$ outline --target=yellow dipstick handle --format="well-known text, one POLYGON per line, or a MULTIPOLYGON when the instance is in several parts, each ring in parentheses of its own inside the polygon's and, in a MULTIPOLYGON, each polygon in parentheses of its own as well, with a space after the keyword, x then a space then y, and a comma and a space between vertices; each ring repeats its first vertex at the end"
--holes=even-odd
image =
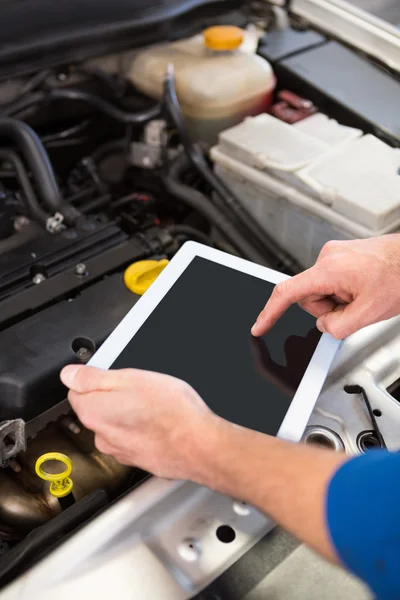
POLYGON ((35 467, 36 474, 43 480, 50 482, 50 486, 49 490, 52 495, 57 498, 63 498, 69 494, 70 494, 73 488, 73 482, 69 477, 72 471, 72 463, 69 457, 59 452, 52 452, 41 455, 37 460, 35 467), (59 473, 47 473, 42 467, 43 463, 54 460, 58 461, 66 466, 65 470, 59 473))
POLYGON ((126 270, 124 276, 124 283, 129 290, 138 295, 143 295, 167 265, 169 261, 166 258, 161 260, 145 260, 136 262, 130 265, 126 270))

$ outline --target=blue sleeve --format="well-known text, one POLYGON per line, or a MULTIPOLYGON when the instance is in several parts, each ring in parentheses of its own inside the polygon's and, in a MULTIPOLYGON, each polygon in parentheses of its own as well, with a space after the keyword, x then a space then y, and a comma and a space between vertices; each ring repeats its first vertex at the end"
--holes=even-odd
POLYGON ((400 454, 387 452, 383 450, 375 450, 347 462, 339 469, 330 482, 327 499, 327 520, 332 542, 343 565, 367 583, 380 600, 400 600, 400 454))

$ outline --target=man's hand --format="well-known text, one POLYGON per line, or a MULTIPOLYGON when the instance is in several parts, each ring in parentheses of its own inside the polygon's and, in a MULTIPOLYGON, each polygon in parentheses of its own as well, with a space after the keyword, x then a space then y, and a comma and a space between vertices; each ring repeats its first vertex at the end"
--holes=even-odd
POLYGON ((210 446, 217 418, 192 388, 182 381, 165 375, 130 369, 104 371, 90 367, 68 366, 61 372, 61 379, 70 390, 68 398, 83 425, 95 432, 95 442, 99 451, 113 455, 121 464, 137 466, 154 474, 173 479, 202 479, 201 470, 205 467, 204 450, 210 446))
POLYGON ((364 327, 400 314, 400 234, 395 234, 364 240, 329 242, 324 246, 315 265, 310 269, 277 285, 270 299, 252 329, 253 336, 260 336, 270 329, 274 324, 293 303, 298 303, 302 308, 316 317, 319 330, 330 334, 337 339, 343 339, 364 327))

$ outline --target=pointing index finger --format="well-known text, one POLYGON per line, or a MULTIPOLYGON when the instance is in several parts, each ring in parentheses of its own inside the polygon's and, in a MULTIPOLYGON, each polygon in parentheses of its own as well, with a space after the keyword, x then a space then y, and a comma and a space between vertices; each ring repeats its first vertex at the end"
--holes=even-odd
POLYGON ((331 293, 327 279, 323 271, 316 266, 290 279, 284 281, 275 286, 274 290, 264 309, 260 314, 256 322, 251 331, 254 336, 258 337, 266 333, 287 310, 292 304, 300 302, 315 294, 322 295, 328 295, 331 293))

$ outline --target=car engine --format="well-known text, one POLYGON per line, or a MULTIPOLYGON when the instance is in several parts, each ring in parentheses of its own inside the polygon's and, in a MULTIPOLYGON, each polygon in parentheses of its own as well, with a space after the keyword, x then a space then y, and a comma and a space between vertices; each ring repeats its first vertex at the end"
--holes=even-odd
MULTIPOLYGON (((62 367, 70 362, 86 363, 139 297, 124 284, 125 268, 139 260, 170 258, 186 240, 192 239, 263 261, 262 249, 246 239, 243 215, 229 218, 228 206, 218 207, 211 199, 212 190, 220 184, 229 201, 229 190, 218 181, 200 148, 187 141, 186 151, 169 115, 168 104, 174 101, 174 85, 170 82, 172 101, 167 91, 163 103, 157 104, 135 90, 123 73, 124 56, 107 57, 94 64, 72 65, 36 73, 3 86, 0 113, 0 194, 2 205, 0 220, 0 550, 0 580, 2 585, 33 559, 29 556, 13 561, 13 551, 63 514, 63 504, 49 492, 49 484, 38 477, 34 470, 37 457, 54 451, 68 456, 73 464, 74 498, 76 510, 69 523, 60 523, 63 535, 148 476, 144 472, 123 466, 96 450, 92 434, 81 425, 71 411, 58 375, 62 367), (193 166, 199 159, 200 170, 193 166)), ((277 267, 284 267, 285 252, 276 258, 267 245, 264 262, 274 259, 277 267)), ((46 543, 33 544, 37 550, 48 549, 50 540, 46 535, 46 543)))
MULTIPOLYGON (((180 107, 173 68, 165 72, 162 96, 157 100, 137 89, 128 75, 134 50, 129 50, 43 69, 0 81, 0 585, 4 585, 75 529, 149 476, 144 472, 123 466, 95 449, 92 433, 84 428, 71 410, 58 374, 65 364, 87 362, 139 297, 124 283, 124 271, 133 263, 149 259, 170 259, 186 240, 197 240, 293 275, 307 266, 291 248, 264 229, 230 180, 226 165, 214 168, 209 155, 210 140, 192 139, 180 107), (38 478, 34 468, 38 457, 53 451, 67 455, 73 463, 74 505, 68 509, 50 493, 48 483, 38 478)), ((322 110, 348 126, 361 128, 363 133, 378 129, 376 124, 325 97, 310 84, 296 80, 288 64, 276 65, 277 91, 271 113, 285 126, 294 125, 322 110)), ((263 35, 274 20, 273 12, 261 15, 255 10, 254 15, 241 14, 240 26, 258 26, 257 47, 263 47, 263 35)), ((385 134, 388 144, 397 145, 397 133, 385 134)), ((321 44, 317 38, 310 46, 321 44)))

